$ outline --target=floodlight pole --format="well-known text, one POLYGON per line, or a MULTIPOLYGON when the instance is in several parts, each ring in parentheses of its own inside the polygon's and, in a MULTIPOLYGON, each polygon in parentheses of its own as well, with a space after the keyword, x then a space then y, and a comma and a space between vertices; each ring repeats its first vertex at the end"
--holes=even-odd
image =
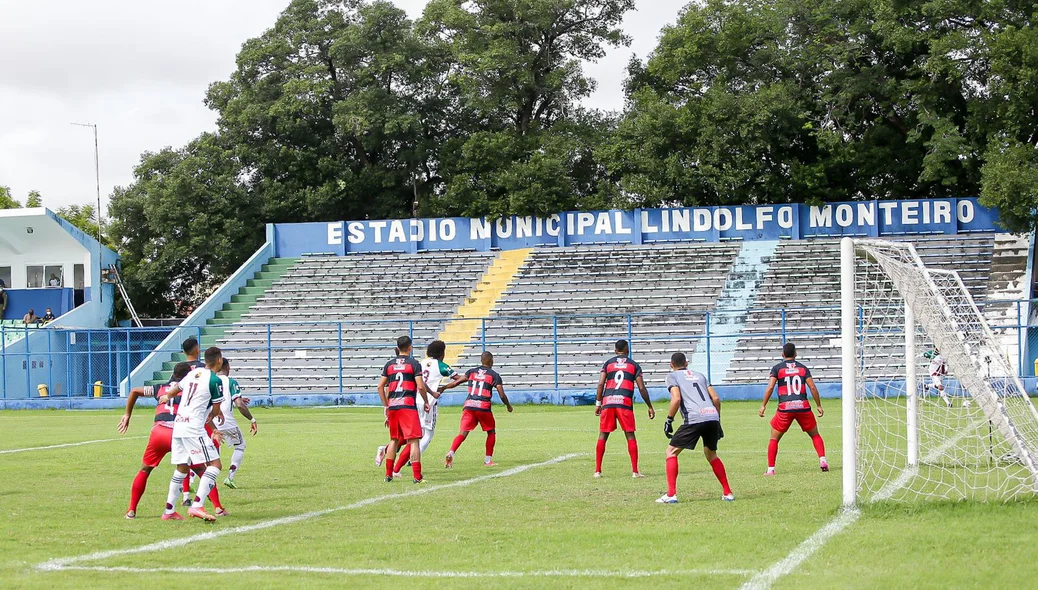
POLYGON ((102 216, 100 187, 99 166, 98 132, 96 124, 90 123, 71 123, 72 125, 92 128, 94 137, 94 148, 95 174, 96 188, 97 208, 96 212, 97 218, 97 229, 99 276, 98 278, 99 284, 94 287, 98 289, 98 303, 103 302, 103 281, 104 265, 102 257, 102 216))

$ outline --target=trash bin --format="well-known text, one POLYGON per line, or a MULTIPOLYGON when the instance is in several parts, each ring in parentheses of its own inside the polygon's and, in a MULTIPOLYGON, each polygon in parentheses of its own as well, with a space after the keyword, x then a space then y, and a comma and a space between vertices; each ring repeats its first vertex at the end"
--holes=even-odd
POLYGON ((94 398, 101 398, 103 390, 103 382, 99 380, 94 383, 93 388, 93 394, 94 398))
POLYGON ((49 397, 49 390, 47 384, 39 384, 37 387, 40 397, 49 397))

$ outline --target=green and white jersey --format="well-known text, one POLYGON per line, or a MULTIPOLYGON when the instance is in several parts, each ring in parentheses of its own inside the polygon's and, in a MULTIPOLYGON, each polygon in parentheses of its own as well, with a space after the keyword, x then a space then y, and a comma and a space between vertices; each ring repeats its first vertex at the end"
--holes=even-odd
POLYGON ((425 358, 421 363, 424 381, 430 391, 436 392, 440 385, 456 377, 457 373, 448 365, 442 361, 432 358, 425 358))
POLYGON ((225 376, 219 376, 224 391, 227 392, 220 404, 221 411, 224 422, 216 426, 222 431, 231 430, 238 428, 233 412, 233 401, 242 395, 238 382, 232 378, 225 376))
POLYGON ((223 398, 223 385, 217 375, 208 369, 195 369, 177 384, 182 391, 181 398, 174 424, 172 436, 178 438, 200 437, 206 435, 205 426, 209 412, 213 404, 221 402, 223 398))

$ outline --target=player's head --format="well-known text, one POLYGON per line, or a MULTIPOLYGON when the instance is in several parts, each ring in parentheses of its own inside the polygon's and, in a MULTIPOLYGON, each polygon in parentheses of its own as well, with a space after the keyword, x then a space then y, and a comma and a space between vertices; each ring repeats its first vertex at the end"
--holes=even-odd
POLYGON ((484 351, 481 355, 481 361, 482 365, 489 368, 493 366, 494 358, 492 354, 488 351, 484 351))
POLYGON ((214 346, 207 349, 204 354, 204 361, 208 369, 215 372, 220 372, 222 365, 222 353, 220 349, 214 346))
POLYGON ((222 366, 220 370, 219 369, 219 374, 226 376, 229 376, 230 370, 230 361, 225 356, 222 360, 222 366))
POLYGON ((672 355, 670 365, 672 370, 681 370, 687 368, 687 360, 685 355, 681 352, 677 352, 672 355))
POLYGON ((442 361, 445 356, 445 343, 441 340, 433 340, 427 347, 427 357, 442 361))
POLYGON ((621 339, 616 341, 614 349, 617 354, 628 354, 629 350, 629 344, 625 339, 621 339))
POLYGON ((186 355, 190 356, 197 357, 199 353, 199 343, 197 339, 193 337, 189 337, 183 341, 182 346, 183 351, 186 355))
POLYGON ((187 376, 193 366, 187 362, 180 362, 175 365, 172 375, 173 380, 177 381, 181 381, 187 376))
POLYGON ((412 341, 410 337, 405 335, 406 336, 400 336, 397 340, 396 346, 399 352, 397 353, 400 355, 408 355, 411 353, 412 345, 412 341))
POLYGON ((792 342, 787 342, 783 347, 782 352, 784 359, 795 359, 797 355, 796 347, 792 342))

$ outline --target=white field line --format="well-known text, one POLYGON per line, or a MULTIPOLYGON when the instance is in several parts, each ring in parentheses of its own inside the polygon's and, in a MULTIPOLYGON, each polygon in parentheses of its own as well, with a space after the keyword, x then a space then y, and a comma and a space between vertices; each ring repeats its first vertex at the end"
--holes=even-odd
POLYGON ((310 566, 247 566, 231 568, 189 567, 132 567, 80 566, 73 565, 60 568, 65 571, 91 571, 111 573, 128 573, 141 574, 164 573, 205 574, 237 574, 255 572, 286 572, 351 576, 388 576, 410 578, 516 578, 583 577, 640 578, 670 576, 718 575, 745 576, 753 574, 754 570, 730 569, 650 570, 585 570, 563 569, 527 571, 418 571, 366 568, 345 568, 310 566))
MULTIPOLYGON (((813 555, 830 539, 858 520, 861 511, 852 507, 842 509, 826 524, 798 546, 787 556, 764 571, 759 573, 742 586, 742 590, 764 590, 770 588, 772 584, 780 578, 792 572, 801 564, 813 555)), ((886 500, 905 487, 918 472, 918 467, 906 467, 895 479, 889 482, 871 498, 870 502, 886 500)), ((932 462, 940 458, 966 436, 966 430, 947 441, 923 458, 921 462, 932 462)))
POLYGON ((137 436, 133 437, 125 437, 106 439, 102 439, 78 442, 74 443, 68 443, 28 448, 12 449, 0 450, 0 454, 7 454, 54 449, 104 443, 111 442, 133 440, 147 438, 146 436, 137 436))
POLYGON ((582 455, 575 453, 560 456, 543 462, 518 466, 504 471, 446 484, 426 486, 416 486, 410 491, 367 498, 347 505, 263 521, 254 524, 215 530, 186 537, 156 542, 132 548, 107 550, 74 557, 57 558, 38 564, 35 569, 46 571, 59 571, 73 564, 104 559, 119 556, 157 551, 180 547, 193 543, 218 538, 224 536, 260 530, 304 521, 341 511, 357 509, 389 500, 394 500, 421 495, 445 489, 468 486, 472 484, 518 474, 533 468, 557 464, 582 455))

